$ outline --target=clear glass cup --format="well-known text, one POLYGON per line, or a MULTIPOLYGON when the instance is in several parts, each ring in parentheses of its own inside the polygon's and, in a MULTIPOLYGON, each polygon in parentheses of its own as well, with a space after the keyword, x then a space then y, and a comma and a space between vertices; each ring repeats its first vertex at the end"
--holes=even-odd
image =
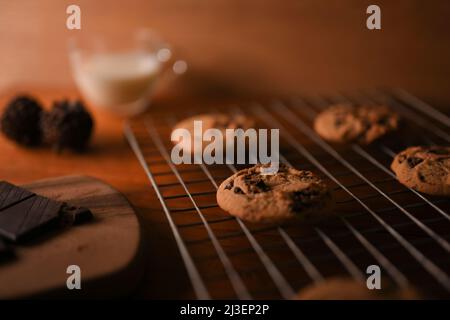
POLYGON ((150 104, 152 94, 157 83, 167 74, 175 75, 184 73, 187 68, 186 62, 179 60, 175 61, 171 48, 149 29, 141 29, 123 37, 94 34, 87 37, 80 37, 69 39, 69 54, 73 75, 76 83, 83 96, 95 107, 104 109, 121 116, 133 116, 145 111, 150 104))

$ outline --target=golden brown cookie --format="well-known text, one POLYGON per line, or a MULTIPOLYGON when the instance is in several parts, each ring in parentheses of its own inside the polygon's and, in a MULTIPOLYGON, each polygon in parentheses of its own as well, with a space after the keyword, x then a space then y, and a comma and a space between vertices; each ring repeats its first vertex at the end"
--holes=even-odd
POLYGON ((386 280, 382 280, 381 285, 381 289, 368 289, 365 283, 362 283, 350 278, 342 277, 335 277, 326 280, 320 283, 311 285, 301 290, 294 298, 297 300, 383 300, 410 300, 419 299, 420 295, 411 287, 409 287, 402 289, 393 286, 391 282, 386 280))
POLYGON ((437 146, 429 147, 419 147, 410 147, 396 155, 391 165, 392 170, 394 171, 399 181, 406 186, 418 191, 431 195, 450 196, 450 147, 437 146))
POLYGON ((398 115, 388 108, 384 106, 355 106, 347 104, 339 104, 330 107, 319 114, 314 121, 314 129, 321 137, 328 141, 342 143, 356 142, 365 145, 369 144, 387 134, 397 129, 399 124, 399 120, 398 115))
MULTIPOLYGON (((225 131, 227 129, 243 129, 244 131, 250 128, 254 128, 256 124, 254 119, 241 114, 237 115, 218 113, 214 113, 210 114, 201 114, 193 116, 183 120, 176 124, 173 130, 181 128, 186 129, 190 132, 191 141, 181 141, 183 144, 182 148, 187 152, 193 152, 194 132, 194 121, 202 121, 202 131, 204 132, 209 129, 216 129, 220 130, 224 139, 223 144, 226 147, 225 138, 226 138, 225 131)), ((178 144, 180 140, 172 141, 174 144, 178 144)), ((203 143, 203 149, 207 144, 208 143, 203 143)))
POLYGON ((318 177, 311 172, 295 169, 281 164, 278 173, 271 175, 261 175, 262 165, 257 165, 238 172, 222 182, 217 192, 217 201, 220 207, 231 214, 249 222, 277 223, 294 218, 299 218, 312 221, 331 215, 334 202, 327 185, 318 177))

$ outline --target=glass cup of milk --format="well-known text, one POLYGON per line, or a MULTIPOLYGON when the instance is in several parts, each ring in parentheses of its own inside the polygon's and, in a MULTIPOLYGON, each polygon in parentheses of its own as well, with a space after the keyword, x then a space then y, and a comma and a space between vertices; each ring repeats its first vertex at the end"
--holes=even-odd
POLYGON ((108 37, 96 35, 85 38, 72 38, 69 43, 69 56, 75 81, 82 94, 92 105, 112 112, 121 116, 133 116, 143 112, 148 108, 153 90, 161 78, 169 73, 173 75, 185 73, 187 66, 183 60, 174 61, 170 47, 151 31, 147 29, 143 29, 123 38, 108 37))

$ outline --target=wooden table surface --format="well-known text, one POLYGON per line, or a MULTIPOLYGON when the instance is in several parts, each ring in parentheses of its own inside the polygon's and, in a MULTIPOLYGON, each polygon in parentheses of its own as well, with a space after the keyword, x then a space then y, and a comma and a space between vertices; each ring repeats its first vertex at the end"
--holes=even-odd
MULTIPOLYGON (((383 31, 371 32, 365 28, 365 9, 370 1, 287 1, 281 6, 278 1, 228 1, 222 0, 199 2, 177 0, 169 1, 118 1, 96 2, 80 0, 83 17, 82 33, 100 29, 107 32, 124 32, 138 26, 148 26, 156 29, 176 47, 189 64, 188 74, 160 90, 154 104, 154 109, 175 111, 192 105, 199 106, 257 96, 287 95, 296 92, 329 92, 379 86, 391 86, 402 87, 444 108, 450 104, 450 95, 448 91, 450 68, 450 34, 448 30, 450 4, 447 0, 433 1, 432 5, 419 0, 378 1, 383 11, 383 31)), ((0 137, 0 178, 16 183, 23 183, 38 179, 69 174, 87 174, 104 180, 125 194, 138 211, 144 229, 147 252, 146 276, 134 296, 153 298, 192 297, 190 285, 167 223, 159 204, 138 162, 122 136, 122 120, 95 111, 96 126, 92 149, 86 154, 56 154, 43 147, 35 150, 20 148, 0 137)), ((18 92, 29 92, 34 94, 48 106, 53 99, 78 96, 70 76, 65 45, 71 31, 65 29, 65 3, 54 0, 32 1, 14 1, 0 0, 0 106, 4 105, 7 99, 18 92)))
MULTIPOLYGON (((124 194, 135 208, 138 213, 143 232, 145 263, 145 277, 134 294, 138 297, 155 298, 185 298, 192 297, 191 289, 183 264, 173 240, 173 237, 159 203, 142 169, 125 139, 122 132, 123 120, 97 111, 91 108, 95 118, 95 132, 91 147, 86 153, 79 154, 68 152, 58 154, 45 147, 30 149, 20 147, 0 136, 0 176, 2 180, 6 180, 18 184, 25 183, 44 178, 61 176, 69 174, 78 174, 87 175, 98 178, 110 184, 124 194)), ((42 88, 28 87, 24 90, 11 89, 0 96, 0 105, 4 106, 11 97, 19 92, 26 92, 35 96, 47 107, 56 99, 79 97, 73 89, 42 88)))

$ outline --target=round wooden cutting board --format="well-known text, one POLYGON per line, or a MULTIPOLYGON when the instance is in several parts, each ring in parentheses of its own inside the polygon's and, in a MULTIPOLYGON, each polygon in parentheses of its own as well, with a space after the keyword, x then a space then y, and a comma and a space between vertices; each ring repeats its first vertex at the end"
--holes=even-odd
POLYGON ((95 218, 88 223, 48 232, 14 247, 14 257, 0 263, 0 298, 45 297, 109 297, 126 295, 135 287, 141 274, 138 262, 140 238, 139 224, 134 211, 124 196, 106 183, 87 176, 67 176, 43 180, 21 186, 39 194, 57 200, 66 201, 71 204, 90 208, 95 218), (70 274, 66 273, 69 265, 78 265, 81 270, 81 290, 67 290, 66 282, 70 274))

